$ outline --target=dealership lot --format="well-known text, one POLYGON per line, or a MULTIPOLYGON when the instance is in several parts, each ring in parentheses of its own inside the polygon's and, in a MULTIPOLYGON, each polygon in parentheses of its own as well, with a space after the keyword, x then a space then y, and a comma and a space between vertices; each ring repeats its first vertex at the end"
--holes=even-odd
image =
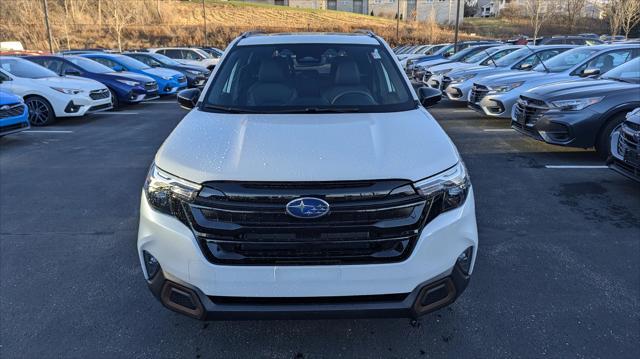
POLYGON ((593 151, 549 146, 524 137, 509 129, 507 120, 481 119, 474 111, 445 102, 430 110, 457 145, 469 169, 475 190, 480 242, 476 271, 466 292, 455 305, 422 318, 419 326, 411 326, 407 320, 358 320, 199 322, 164 309, 146 289, 135 247, 140 192, 147 169, 158 147, 185 114, 170 97, 159 101, 132 106, 117 112, 105 112, 87 118, 73 119, 0 139, 0 316, 2 357, 183 357, 202 358, 225 357, 451 357, 455 358, 536 357, 632 357, 640 351, 640 186, 604 167, 593 151))

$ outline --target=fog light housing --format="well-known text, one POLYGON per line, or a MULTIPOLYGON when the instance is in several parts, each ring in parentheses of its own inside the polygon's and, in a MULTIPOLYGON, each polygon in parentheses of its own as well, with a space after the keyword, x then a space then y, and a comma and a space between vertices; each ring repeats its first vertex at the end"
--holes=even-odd
POLYGON ((468 247, 467 249, 460 254, 456 262, 456 263, 462 272, 467 276, 470 272, 472 262, 473 254, 473 247, 468 247))
POLYGON ((147 273, 149 279, 151 279, 159 272, 160 266, 158 261, 156 258, 146 251, 143 251, 143 257, 145 266, 147 273))

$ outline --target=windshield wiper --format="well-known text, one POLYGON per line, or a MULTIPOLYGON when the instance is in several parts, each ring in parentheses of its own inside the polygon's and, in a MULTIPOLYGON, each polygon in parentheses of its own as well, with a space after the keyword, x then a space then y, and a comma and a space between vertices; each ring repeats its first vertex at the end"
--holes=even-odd
POLYGON ((259 113, 259 111, 250 110, 242 108, 233 107, 216 105, 207 104, 203 106, 204 109, 215 110, 224 112, 229 113, 259 113))
POLYGON ((243 113, 276 114, 299 113, 349 113, 360 112, 360 108, 334 108, 316 107, 294 108, 285 109, 265 110, 257 110, 233 107, 208 104, 204 105, 204 109, 208 109, 226 112, 229 113, 243 113))
MULTIPOLYGON (((303 109, 299 112, 310 113, 349 113, 360 112, 360 108, 336 108, 312 107, 308 107, 303 109)), ((295 111, 297 110, 292 110, 295 111)))
POLYGON ((485 49, 482 50, 489 56, 489 58, 493 64, 496 68, 498 67, 494 59, 493 58, 493 54, 491 54, 485 49))
MULTIPOLYGON (((531 51, 536 58, 537 58, 540 63, 544 68, 546 73, 551 73, 551 72, 547 67, 544 62, 540 57, 537 52, 533 51, 529 46, 525 44, 524 46, 531 51)), ((535 40, 534 41, 535 43, 535 40)))

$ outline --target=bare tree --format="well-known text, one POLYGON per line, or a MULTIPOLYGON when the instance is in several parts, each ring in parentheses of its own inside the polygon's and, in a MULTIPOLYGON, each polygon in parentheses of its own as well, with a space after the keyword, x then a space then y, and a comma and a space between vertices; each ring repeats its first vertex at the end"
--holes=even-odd
POLYGON ((611 35, 613 36, 617 35, 620 31, 622 23, 622 4, 625 0, 609 0, 605 6, 605 14, 608 19, 611 35))
POLYGON ((129 0, 106 0, 104 6, 104 11, 109 18, 108 25, 110 29, 114 32, 116 37, 119 51, 122 51, 122 35, 125 28, 132 23, 136 15, 136 11, 133 11, 135 7, 135 1, 129 0))
POLYGON ((634 27, 640 23, 640 0, 623 0, 621 5, 620 24, 621 29, 624 31, 626 39, 629 35, 629 34, 634 27))
POLYGON ((524 7, 526 15, 529 19, 533 30, 534 45, 536 44, 536 40, 541 28, 546 21, 556 12, 556 3, 552 0, 524 0, 524 7))
POLYGON ((565 0, 565 12, 567 20, 569 24, 570 32, 573 32, 575 26, 578 19, 581 15, 586 5, 586 0, 565 0))

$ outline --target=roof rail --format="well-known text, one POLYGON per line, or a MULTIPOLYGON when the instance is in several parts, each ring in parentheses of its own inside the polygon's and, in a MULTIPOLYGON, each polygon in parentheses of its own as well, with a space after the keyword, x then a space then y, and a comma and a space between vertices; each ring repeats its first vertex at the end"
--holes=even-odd
POLYGON ((353 30, 353 33, 365 34, 369 36, 374 37, 376 36, 374 32, 372 30, 366 29, 357 29, 353 30))
POLYGON ((260 34, 264 34, 266 32, 259 30, 252 30, 254 31, 249 31, 242 33, 240 37, 243 38, 245 38, 254 35, 260 34))

